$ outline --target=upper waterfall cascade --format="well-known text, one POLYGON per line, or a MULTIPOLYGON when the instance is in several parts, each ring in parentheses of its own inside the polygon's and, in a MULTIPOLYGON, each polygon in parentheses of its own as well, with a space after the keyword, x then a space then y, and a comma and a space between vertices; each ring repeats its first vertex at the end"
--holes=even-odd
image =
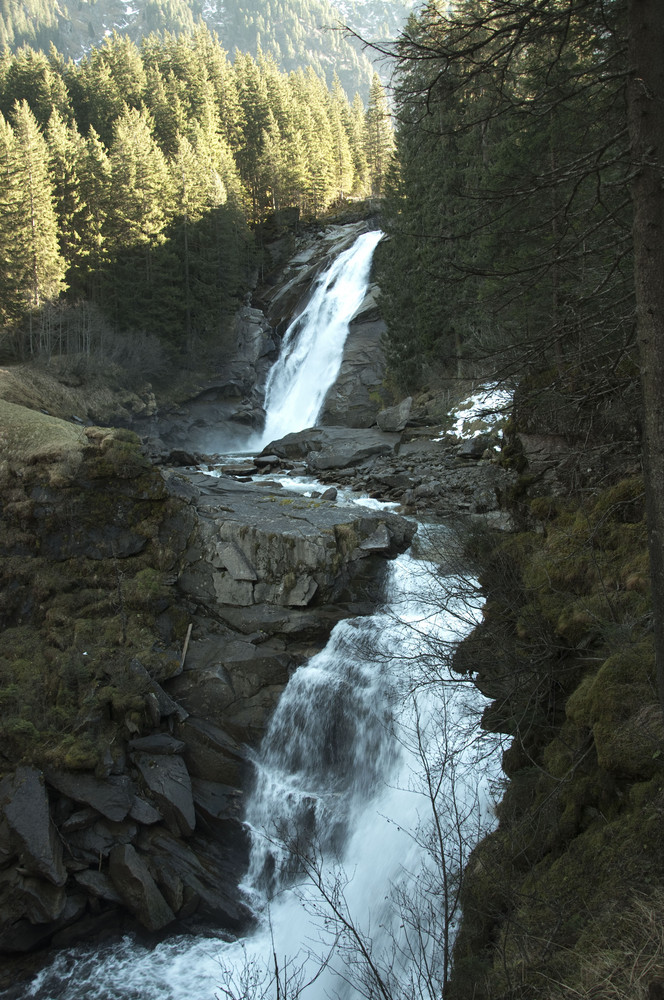
POLYGON ((280 355, 269 373, 265 398, 266 422, 260 443, 261 447, 288 434, 314 425, 329 389, 339 373, 350 322, 366 295, 373 253, 383 234, 379 230, 360 235, 351 247, 340 254, 329 268, 319 276, 314 290, 305 308, 288 327, 283 339, 280 355))

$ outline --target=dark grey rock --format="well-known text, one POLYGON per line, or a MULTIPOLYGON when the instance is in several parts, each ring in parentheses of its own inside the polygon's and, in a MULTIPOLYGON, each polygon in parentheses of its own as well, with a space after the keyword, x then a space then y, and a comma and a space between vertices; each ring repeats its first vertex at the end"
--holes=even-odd
POLYGON ((413 402, 412 397, 409 396, 396 405, 388 408, 379 412, 376 419, 378 425, 381 430, 385 432, 399 432, 404 430, 407 424, 413 402))
POLYGON ((121 821, 126 817, 133 801, 135 791, 129 778, 124 775, 112 775, 103 781, 90 774, 57 770, 49 770, 46 775, 46 779, 53 788, 77 802, 86 803, 111 821, 121 821))
POLYGON ((184 673, 170 683, 171 690, 191 715, 212 720, 224 718, 227 727, 237 739, 253 743, 263 730, 266 717, 272 710, 295 665, 291 656, 285 652, 283 641, 273 639, 257 644, 239 636, 220 634, 211 634, 190 644, 184 673))
POLYGON ((187 897, 192 905, 198 907, 198 915, 209 917, 222 922, 227 926, 239 928, 250 920, 250 913, 240 898, 236 887, 244 872, 247 860, 246 852, 241 857, 236 852, 230 855, 224 849, 206 841, 195 838, 186 844, 162 828, 157 827, 143 833, 141 840, 141 845, 149 862, 154 879, 163 890, 176 879, 180 879, 184 887, 183 898, 187 897))
POLYGON ((385 323, 379 316, 376 301, 377 287, 372 286, 350 324, 338 375, 326 396, 319 419, 322 425, 344 425, 351 428, 367 428, 374 424, 378 413, 383 407, 385 360, 382 343, 386 329, 385 323))
POLYGON ((192 834, 195 827, 195 816, 190 777, 186 766, 182 758, 178 756, 153 755, 142 753, 133 753, 132 758, 139 770, 147 787, 152 794, 170 829, 186 836, 192 834))
POLYGON ((88 807, 74 812, 60 825, 60 834, 66 835, 88 827, 90 826, 100 818, 99 812, 91 807, 88 807))
POLYGON ((100 859, 108 856, 113 846, 118 843, 128 843, 135 839, 138 831, 137 824, 130 822, 114 822, 100 819, 91 826, 67 834, 66 841, 68 852, 75 859, 91 864, 98 863, 100 859))
POLYGON ((179 740, 174 737, 164 733, 155 733, 148 736, 133 739, 128 742, 129 749, 133 751, 139 751, 151 754, 178 754, 183 752, 185 748, 183 741, 179 740))
POLYGON ((242 786, 246 767, 246 749, 225 730, 214 722, 190 716, 177 730, 186 744, 185 761, 192 776, 211 780, 236 787, 242 786))
MULTIPOLYGON (((67 896, 62 910, 58 918, 54 921, 32 924, 24 916, 14 920, 8 919, 6 923, 0 927, 0 952, 11 955, 28 952, 49 942, 57 943, 57 936, 62 930, 80 919, 86 908, 86 896, 81 893, 74 893, 67 896)), ((9 918, 8 911, 3 907, 3 914, 9 918)))
POLYGON ((492 439, 484 435, 478 435, 475 437, 467 439, 461 442, 457 449, 457 456, 466 459, 481 459, 486 449, 492 444, 492 439))
MULTIPOLYGON (((31 872, 42 876, 58 887, 66 882, 66 872, 62 859, 62 849, 50 817, 48 797, 41 772, 29 766, 19 766, 14 773, 0 781, 0 802, 4 816, 4 821, 9 829, 12 844, 19 855, 22 865, 31 872)), ((10 849, 5 840, 5 853, 10 849)))
POLYGON ((2 924, 10 924, 21 918, 27 919, 31 924, 48 923, 56 920, 61 914, 65 906, 66 896, 64 888, 43 879, 21 874, 15 868, 0 873, 0 911, 2 915, 2 924))
POLYGON ((374 532, 360 543, 360 549, 367 551, 385 551, 389 550, 391 543, 391 539, 390 534, 385 524, 379 524, 374 532))
POLYGON ((9 826, 3 817, 0 821, 0 868, 6 867, 16 855, 16 851, 13 845, 11 832, 9 826))
POLYGON ((144 825, 151 825, 162 820, 162 815, 153 805, 141 797, 137 795, 134 799, 129 815, 135 822, 144 825))
POLYGON ((202 779, 192 779, 193 796, 196 808, 202 812, 208 820, 241 822, 244 809, 244 795, 241 790, 221 783, 202 779))
POLYGON ((92 869, 88 869, 77 873, 73 876, 77 884, 88 893, 93 896, 108 902, 117 903, 121 903, 122 899, 109 876, 102 872, 92 869))
POLYGON ((145 862, 131 845, 118 845, 110 852, 109 865, 109 874, 114 887, 127 907, 148 930, 156 931, 166 926, 175 919, 175 915, 159 890, 145 862))

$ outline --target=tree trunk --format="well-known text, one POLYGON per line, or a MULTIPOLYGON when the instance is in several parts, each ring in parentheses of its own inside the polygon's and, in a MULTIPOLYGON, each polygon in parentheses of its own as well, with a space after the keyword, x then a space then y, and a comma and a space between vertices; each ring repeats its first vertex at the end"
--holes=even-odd
POLYGON ((643 403, 644 456, 649 547, 653 595, 657 676, 660 701, 664 709, 664 21, 661 0, 630 0, 630 77, 628 95, 628 111, 634 173, 632 188, 634 212, 633 230, 637 326, 643 403))

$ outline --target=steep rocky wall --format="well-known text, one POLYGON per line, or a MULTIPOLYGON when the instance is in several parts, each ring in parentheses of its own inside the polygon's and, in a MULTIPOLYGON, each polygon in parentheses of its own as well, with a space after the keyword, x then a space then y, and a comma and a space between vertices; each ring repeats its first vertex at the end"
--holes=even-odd
POLYGON ((306 654, 320 647, 336 619, 357 609, 352 582, 377 576, 379 562, 407 546, 414 526, 392 515, 290 498, 277 486, 241 484, 227 478, 159 472, 148 463, 130 431, 80 427, 1 401, 0 474, 2 488, 1 581, 0 721, 0 953, 26 952, 47 943, 63 946, 106 930, 137 925, 154 932, 176 924, 194 929, 203 920, 237 930, 251 919, 235 888, 246 864, 248 843, 241 820, 247 746, 256 745, 285 682, 306 654))
POLYGON ((383 384, 386 365, 382 342, 387 327, 379 312, 377 302, 378 286, 372 283, 364 300, 350 324, 339 374, 327 394, 319 420, 322 425, 343 425, 354 428, 368 428, 375 425, 378 414, 391 400, 383 384))
MULTIPOLYGON (((483 622, 461 646, 454 666, 471 676, 491 702, 484 714, 483 727, 509 738, 503 764, 506 777, 496 830, 474 850, 465 875, 461 903, 463 913, 447 995, 454 1000, 499 997, 640 997, 657 996, 664 979, 660 929, 663 912, 664 727, 656 693, 642 480, 639 475, 602 474, 602 485, 575 495, 569 488, 549 493, 569 471, 569 456, 552 449, 544 466, 541 451, 531 467, 528 454, 521 456, 521 475, 513 487, 512 503, 523 530, 499 541, 480 536, 475 543, 487 600, 483 622)), ((592 452, 586 453, 582 471, 591 477, 592 452)))

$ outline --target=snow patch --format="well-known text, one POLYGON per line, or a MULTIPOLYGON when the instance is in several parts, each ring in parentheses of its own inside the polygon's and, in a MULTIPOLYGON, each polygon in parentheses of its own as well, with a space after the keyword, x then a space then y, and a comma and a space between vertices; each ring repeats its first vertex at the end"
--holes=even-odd
POLYGON ((473 438, 483 434, 500 434, 510 415, 513 391, 505 388, 496 383, 490 383, 481 387, 457 406, 450 415, 454 421, 453 426, 439 436, 438 441, 449 435, 462 439, 473 438))

